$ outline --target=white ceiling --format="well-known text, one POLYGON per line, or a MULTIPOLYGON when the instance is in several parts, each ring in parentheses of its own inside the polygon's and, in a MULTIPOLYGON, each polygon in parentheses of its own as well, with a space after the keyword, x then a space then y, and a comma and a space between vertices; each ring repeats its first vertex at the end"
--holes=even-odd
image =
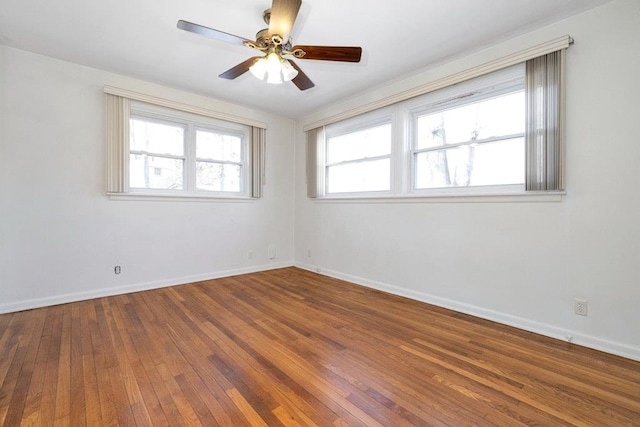
POLYGON ((291 83, 280 85, 267 85, 247 73, 234 80, 224 80, 216 76, 256 53, 248 48, 223 43, 176 29, 177 20, 183 19, 253 40, 256 32, 265 27, 261 12, 271 6, 269 0, 88 0, 0 0, 0 44, 18 48, 77 63, 146 80, 299 119, 319 108, 355 94, 369 87, 378 86, 402 76, 540 27, 605 3, 611 0, 320 0, 304 0, 292 34, 293 42, 300 44, 362 46, 363 60, 358 64, 303 60, 295 60, 317 86, 302 93, 291 83))

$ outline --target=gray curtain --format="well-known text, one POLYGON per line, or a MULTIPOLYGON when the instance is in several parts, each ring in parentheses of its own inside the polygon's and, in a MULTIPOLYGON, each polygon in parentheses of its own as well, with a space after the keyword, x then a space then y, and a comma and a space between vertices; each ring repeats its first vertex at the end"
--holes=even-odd
POLYGON ((536 191, 563 190, 563 125, 562 121, 563 85, 563 59, 565 50, 563 49, 526 61, 526 130, 525 134, 526 156, 526 191, 536 191))
POLYGON ((306 132, 307 137, 306 152, 306 169, 307 191, 307 197, 312 198, 316 198, 319 196, 318 185, 318 134, 322 128, 315 128, 306 132))
POLYGON ((107 193, 124 193, 129 191, 128 171, 129 157, 128 145, 129 143, 129 99, 115 95, 106 94, 106 131, 107 153, 107 193))
POLYGON ((263 186, 265 183, 265 152, 266 130, 258 127, 252 127, 251 156, 252 178, 251 198, 261 198, 263 195, 263 186))

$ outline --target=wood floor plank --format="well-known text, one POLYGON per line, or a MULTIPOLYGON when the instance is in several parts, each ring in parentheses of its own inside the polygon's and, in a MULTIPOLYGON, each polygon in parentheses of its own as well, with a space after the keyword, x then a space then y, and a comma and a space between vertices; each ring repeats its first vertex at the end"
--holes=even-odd
POLYGON ((515 426, 519 425, 640 426, 640 363, 469 316, 294 268, 286 268, 173 287, 0 315, 0 425, 109 426, 121 425, 267 426, 515 426))
POLYGON ((44 371, 43 380, 43 384, 41 392, 40 404, 37 410, 37 421, 33 425, 45 426, 49 426, 53 425, 55 418, 55 410, 58 379, 58 369, 63 327, 62 320, 63 306, 51 307, 51 316, 48 320, 51 335, 49 347, 41 346, 47 353, 42 366, 44 371))
MULTIPOLYGON (((10 398, 2 398, 8 402, 6 415, 4 418, 4 425, 19 425, 23 416, 29 394, 29 390, 32 385, 33 373, 35 369, 36 357, 40 348, 41 340, 45 323, 46 310, 38 310, 34 315, 34 321, 29 328, 25 328, 25 334, 20 341, 19 347, 14 357, 18 363, 12 364, 13 371, 8 373, 5 381, 9 384, 13 384, 13 390, 9 390, 10 398)), ((33 384, 36 388, 41 384, 33 384)), ((2 390, 0 395, 4 394, 5 390, 2 390)), ((5 385, 3 382, 3 389, 5 385)))
POLYGON ((41 425, 46 423, 49 418, 54 415, 51 411, 52 407, 42 400, 43 398, 45 387, 49 386, 47 379, 51 371, 51 366, 48 366, 51 350, 55 351, 56 346, 55 339, 55 333, 57 313, 55 309, 45 310, 46 314, 43 331, 35 362, 30 385, 22 418, 21 425, 41 425))
POLYGON ((315 425, 315 423, 307 424, 301 424, 282 406, 280 406, 273 410, 274 414, 283 425, 287 427, 302 427, 302 425, 315 425))
POLYGON ((97 325, 95 310, 93 304, 85 303, 82 306, 83 310, 80 314, 82 345, 82 357, 85 403, 86 425, 99 425, 102 417, 100 405, 100 400, 98 382, 98 377, 96 367, 96 361, 94 355, 97 349, 100 345, 100 338, 95 336, 97 325))
POLYGON ((101 425, 106 426, 116 426, 118 418, 116 409, 114 406, 114 391, 112 387, 112 381, 109 374, 117 364, 112 337, 109 327, 113 322, 110 303, 108 298, 102 298, 95 301, 95 306, 97 322, 97 329, 93 340, 94 358, 96 362, 96 371, 98 379, 98 393, 100 402, 101 416, 101 425))
MULTIPOLYGON (((14 361, 14 354, 18 348, 20 334, 20 321, 19 323, 20 316, 18 314, 11 316, 0 316, 2 320, 0 325, 2 334, 0 336, 0 384, 4 384, 10 367, 14 361)), ((2 390, 9 390, 4 388, 2 390)))
POLYGON ((87 414, 85 410, 86 404, 85 392, 90 393, 90 390, 85 391, 84 386, 85 382, 84 378, 82 338, 82 322, 81 311, 85 302, 76 303, 71 305, 71 316, 70 337, 71 341, 70 350, 70 363, 68 368, 70 373, 70 393, 72 401, 70 408, 69 420, 71 425, 82 425, 86 424, 86 416, 87 414))
POLYGON ((238 409, 247 419, 252 426, 269 427, 269 424, 266 423, 254 409, 254 408, 244 397, 237 389, 233 388, 228 390, 227 389, 227 393, 232 400, 236 405, 238 409))
POLYGON ((135 425, 137 421, 148 419, 148 415, 140 408, 142 400, 135 375, 133 365, 139 360, 135 351, 135 344, 129 339, 129 330, 140 326, 134 317, 129 317, 130 309, 129 296, 115 296, 112 312, 115 327, 110 328, 111 350, 113 352, 114 364, 107 369, 111 389, 113 393, 113 405, 119 425, 135 425))
POLYGON ((177 409, 181 416, 181 423, 190 426, 203 426, 191 403, 189 401, 188 397, 184 395, 174 377, 170 372, 168 367, 163 364, 159 364, 157 367, 159 373, 177 409))
POLYGON ((71 309, 74 304, 68 304, 63 307, 61 315, 62 327, 60 342, 60 347, 57 368, 56 400, 55 403, 55 415, 54 420, 56 425, 65 426, 70 425, 70 417, 72 397, 71 394, 71 375, 70 371, 71 359, 71 309))

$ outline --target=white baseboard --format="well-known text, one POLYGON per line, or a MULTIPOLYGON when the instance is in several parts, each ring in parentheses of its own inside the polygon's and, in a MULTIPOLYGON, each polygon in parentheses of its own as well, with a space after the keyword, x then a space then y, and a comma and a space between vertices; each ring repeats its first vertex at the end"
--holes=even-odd
POLYGON ((564 341, 634 360, 640 361, 640 347, 631 346, 626 344, 612 341, 593 336, 520 317, 511 315, 456 301, 406 289, 388 284, 330 270, 304 263, 295 263, 296 267, 360 285, 434 305, 514 327, 564 341))
MULTIPOLYGON (((449 309, 511 326, 531 332, 594 349, 634 360, 640 361, 640 347, 632 346, 573 331, 515 316, 456 301, 406 289, 388 284, 330 270, 304 263, 294 263, 296 267, 371 288, 449 309)), ((73 293, 0 304, 0 314, 8 313, 96 298, 136 292, 238 275, 288 267, 293 264, 286 262, 250 267, 181 277, 116 287, 98 289, 84 292, 73 293)))
POLYGON ((130 293, 202 281, 244 274, 283 268, 292 266, 291 262, 282 262, 244 268, 173 278, 169 279, 107 288, 103 288, 89 291, 65 294, 42 298, 38 298, 8 303, 0 303, 0 314, 8 313, 55 305, 103 297, 130 293))

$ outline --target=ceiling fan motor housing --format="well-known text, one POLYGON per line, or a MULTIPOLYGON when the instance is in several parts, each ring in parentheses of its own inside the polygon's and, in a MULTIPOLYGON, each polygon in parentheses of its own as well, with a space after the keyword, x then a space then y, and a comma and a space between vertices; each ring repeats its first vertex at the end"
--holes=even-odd
POLYGON ((282 39, 279 35, 268 36, 268 27, 259 31, 256 35, 256 40, 255 45, 262 49, 266 49, 271 47, 280 46, 283 50, 288 51, 292 48, 291 37, 287 42, 283 44, 282 39))

